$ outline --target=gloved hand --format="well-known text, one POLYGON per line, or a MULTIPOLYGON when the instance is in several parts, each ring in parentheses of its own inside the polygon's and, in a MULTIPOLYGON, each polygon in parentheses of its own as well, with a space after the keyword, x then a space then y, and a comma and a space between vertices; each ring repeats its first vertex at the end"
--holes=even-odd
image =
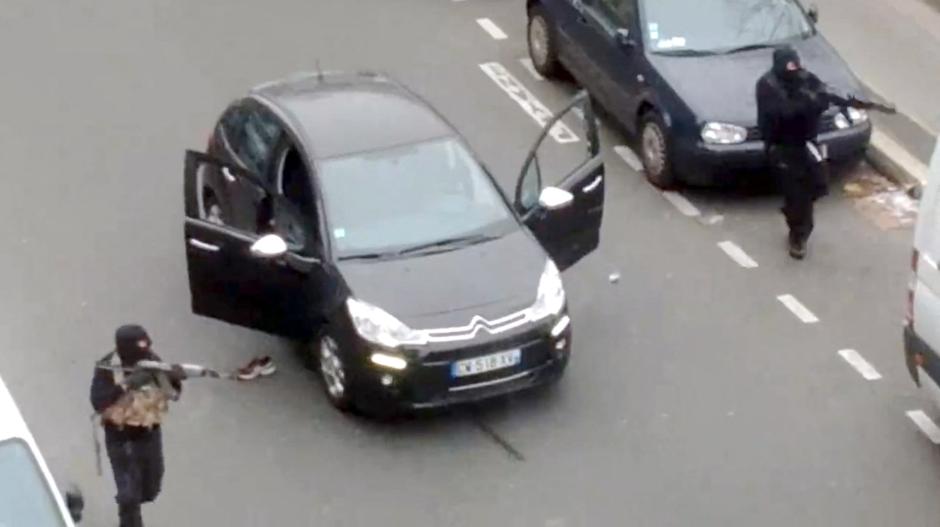
POLYGON ((182 366, 178 364, 173 364, 171 370, 168 374, 169 379, 174 382, 181 382, 187 378, 187 374, 182 366))
POLYGON ((128 390, 134 390, 139 389, 148 384, 153 383, 154 379, 152 373, 144 370, 139 370, 133 372, 125 378, 124 384, 128 390))

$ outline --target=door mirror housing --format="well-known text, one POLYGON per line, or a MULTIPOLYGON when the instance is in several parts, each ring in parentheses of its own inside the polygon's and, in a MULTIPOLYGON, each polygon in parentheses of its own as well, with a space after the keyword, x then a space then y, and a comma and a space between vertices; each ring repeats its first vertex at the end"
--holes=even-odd
POLYGON ((618 44, 624 48, 628 49, 632 49, 636 46, 636 42, 633 37, 629 29, 624 28, 620 28, 615 31, 615 38, 618 44))
POLYGON ((260 238, 252 244, 250 251, 253 257, 264 259, 273 259, 278 258, 284 255, 288 252, 288 246, 285 240, 281 237, 275 234, 269 234, 260 238))
POLYGON ((807 10, 807 14, 810 19, 814 24, 819 22, 819 9, 816 4, 812 4, 807 10))
POLYGON ((540 193, 538 202, 541 207, 549 211, 561 209, 567 207, 573 202, 574 198, 572 193, 563 189, 555 187, 545 187, 540 193))

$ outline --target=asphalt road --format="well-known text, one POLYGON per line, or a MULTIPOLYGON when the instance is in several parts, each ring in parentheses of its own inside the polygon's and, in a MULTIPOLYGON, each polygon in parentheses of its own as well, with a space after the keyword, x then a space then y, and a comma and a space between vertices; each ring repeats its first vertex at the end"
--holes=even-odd
POLYGON ((576 355, 561 385, 474 409, 386 424, 345 417, 330 408, 285 341, 190 315, 183 254, 181 181, 184 148, 202 148, 222 107, 254 84, 302 69, 384 69, 423 94, 454 122, 509 189, 537 129, 533 120, 480 70, 479 63, 500 62, 550 108, 559 108, 574 87, 535 80, 525 69, 524 14, 519 2, 488 0, 196 2, 98 0, 93 2, 5 2, 0 12, 0 63, 5 65, 0 133, 0 244, 0 369, 59 479, 77 481, 86 493, 88 525, 113 525, 112 481, 95 476, 86 395, 93 361, 110 349, 112 329, 127 320, 145 323, 164 357, 225 367, 270 352, 282 366, 279 375, 255 383, 191 382, 166 427, 167 475, 163 496, 145 512, 153 525, 498 525, 933 526, 940 518, 940 451, 904 416, 907 410, 930 407, 914 389, 902 362, 900 334, 911 231, 879 229, 838 192, 821 202, 809 260, 796 264, 784 254, 784 226, 773 196, 695 191, 686 194, 701 216, 687 217, 613 152, 625 139, 605 126, 603 133, 608 171, 605 225, 601 249, 566 275, 575 327, 576 355), (883 377, 868 382, 837 353, 856 349, 883 377), (792 294, 819 321, 805 324, 777 299, 792 294), (759 266, 742 268, 718 246, 730 240, 759 266), (476 23, 486 16, 509 36, 496 41, 476 23))

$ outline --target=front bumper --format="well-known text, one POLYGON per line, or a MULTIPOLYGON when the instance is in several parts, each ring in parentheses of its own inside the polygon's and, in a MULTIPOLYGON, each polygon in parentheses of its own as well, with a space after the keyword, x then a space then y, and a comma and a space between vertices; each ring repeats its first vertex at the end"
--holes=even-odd
MULTIPOLYGON (((714 184, 734 177, 738 172, 763 170, 767 168, 767 161, 764 141, 755 140, 733 145, 717 145, 705 144, 697 138, 679 139, 674 143, 674 166, 681 179, 687 183, 707 185, 714 184)), ((872 130, 870 122, 860 126, 823 133, 818 136, 819 142, 827 147, 830 159, 834 161, 848 160, 863 153, 870 141, 872 130)))
POLYGON ((570 324, 557 337, 551 334, 552 324, 527 328, 509 335, 478 341, 476 339, 439 348, 424 354, 420 359, 410 362, 406 370, 396 371, 361 363, 354 372, 355 385, 354 390, 357 405, 367 410, 383 411, 394 410, 422 410, 480 401, 550 383, 561 377, 567 364, 571 350, 572 331, 570 324), (515 366, 467 377, 452 377, 451 366, 455 361, 516 349, 521 349, 521 362, 515 366), (383 383, 383 376, 387 381, 390 375, 392 383, 383 383))

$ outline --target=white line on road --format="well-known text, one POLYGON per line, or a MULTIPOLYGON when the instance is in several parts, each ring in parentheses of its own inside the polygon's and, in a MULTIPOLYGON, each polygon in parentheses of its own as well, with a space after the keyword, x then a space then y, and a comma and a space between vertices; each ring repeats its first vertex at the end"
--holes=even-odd
POLYGON ((621 157, 628 166, 633 170, 637 172, 643 172, 643 167, 642 163, 633 151, 628 147, 624 145, 618 145, 613 147, 616 154, 621 157))
POLYGON ((812 323, 816 323, 820 320, 815 315, 792 295, 787 294, 776 297, 786 307, 799 319, 804 323, 810 324, 812 323))
POLYGON ((523 67, 524 67, 535 80, 541 81, 545 80, 543 76, 537 72, 530 58, 522 58, 518 60, 523 67))
POLYGON ((838 352, 839 355, 862 375, 862 377, 869 381, 881 379, 882 377, 880 373, 855 350, 851 349, 843 349, 838 352))
POLYGON ((679 212, 688 217, 696 217, 700 216, 700 211, 687 199, 680 193, 673 191, 663 191, 662 195, 679 210, 679 212))
POLYGON ((494 40, 504 40, 508 38, 507 34, 489 18, 480 18, 476 20, 480 27, 490 35, 494 40))
POLYGON ((906 412, 906 414, 921 430, 934 444, 940 444, 940 429, 928 415, 923 410, 914 410, 906 412))
MULTIPOLYGON (((543 104, 516 78, 502 65, 496 61, 478 65, 482 71, 496 83, 511 98, 543 128, 553 117, 552 112, 543 104)), ((562 144, 580 141, 578 136, 566 125, 561 121, 557 121, 548 132, 555 141, 562 144)))
POLYGON ((718 243, 718 246, 733 260, 742 267, 746 269, 758 268, 758 263, 754 260, 740 247, 732 241, 723 241, 718 243))

